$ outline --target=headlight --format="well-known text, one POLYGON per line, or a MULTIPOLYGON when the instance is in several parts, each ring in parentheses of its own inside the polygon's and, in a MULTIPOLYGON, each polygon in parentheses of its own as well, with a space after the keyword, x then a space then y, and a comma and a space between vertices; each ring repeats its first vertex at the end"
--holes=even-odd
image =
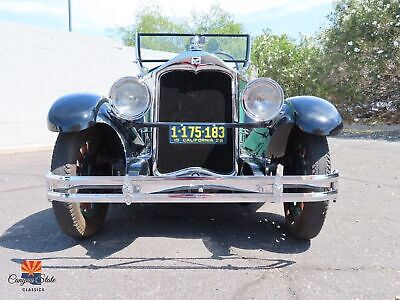
POLYGON ((283 104, 284 96, 283 90, 278 83, 271 79, 267 78, 259 78, 250 82, 245 88, 243 94, 243 107, 247 115, 252 118, 258 121, 267 121, 273 119, 279 112, 283 104))
POLYGON ((144 83, 140 82, 137 78, 133 77, 123 77, 114 83, 110 91, 110 96, 113 109, 116 114, 122 118, 129 120, 135 120, 140 118, 146 113, 150 106, 151 100, 150 93, 148 87, 144 83))

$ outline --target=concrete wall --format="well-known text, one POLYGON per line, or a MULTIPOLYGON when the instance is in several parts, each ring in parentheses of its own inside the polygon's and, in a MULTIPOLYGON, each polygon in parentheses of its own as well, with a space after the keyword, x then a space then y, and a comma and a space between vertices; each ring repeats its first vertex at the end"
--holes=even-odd
POLYGON ((123 46, 119 40, 51 30, 6 22, 0 22, 0 150, 16 148, 45 146, 53 143, 57 135, 48 131, 46 125, 47 112, 53 102, 59 97, 68 93, 81 92, 89 92, 103 95, 107 95, 112 83, 120 77, 137 74, 137 70, 133 48, 123 46))

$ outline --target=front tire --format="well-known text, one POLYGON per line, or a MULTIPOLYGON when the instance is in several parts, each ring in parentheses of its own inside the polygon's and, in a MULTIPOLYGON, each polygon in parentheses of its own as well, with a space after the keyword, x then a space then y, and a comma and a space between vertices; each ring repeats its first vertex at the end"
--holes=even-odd
MULTIPOLYGON (((284 168, 284 175, 306 175, 329 174, 331 169, 330 157, 328 144, 325 136, 318 136, 304 133, 297 129, 294 129, 289 140, 286 156, 291 163, 284 168)), ((303 239, 307 240, 316 237, 319 233, 324 223, 329 201, 320 201, 318 202, 298 202, 284 203, 285 220, 290 233, 295 237, 299 239, 303 239)), ((296 190, 291 189, 286 192, 296 192, 296 190)))
MULTIPOLYGON (((95 160, 98 153, 99 142, 94 130, 89 129, 81 132, 65 133, 60 133, 57 139, 53 152, 51 167, 52 172, 57 175, 102 175, 96 174, 96 170, 93 166, 93 161, 95 160)), ((54 213, 58 224, 62 231, 67 235, 74 238, 87 238, 93 235, 100 230, 106 216, 108 208, 108 204, 95 204, 87 203, 83 204, 53 201, 52 204, 54 213)))

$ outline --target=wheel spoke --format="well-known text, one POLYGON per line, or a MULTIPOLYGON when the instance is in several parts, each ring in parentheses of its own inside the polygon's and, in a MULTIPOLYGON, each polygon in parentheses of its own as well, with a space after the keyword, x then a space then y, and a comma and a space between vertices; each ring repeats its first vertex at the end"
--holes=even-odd
MULTIPOLYGON (((76 162, 77 170, 77 175, 92 175, 92 163, 91 159, 93 159, 92 155, 95 148, 91 140, 84 141, 79 150, 79 154, 78 158, 76 162)), ((89 218, 95 215, 96 211, 97 211, 98 205, 94 203, 80 203, 80 209, 82 214, 85 218, 89 218)), ((80 192, 85 192, 84 190, 80 192)))

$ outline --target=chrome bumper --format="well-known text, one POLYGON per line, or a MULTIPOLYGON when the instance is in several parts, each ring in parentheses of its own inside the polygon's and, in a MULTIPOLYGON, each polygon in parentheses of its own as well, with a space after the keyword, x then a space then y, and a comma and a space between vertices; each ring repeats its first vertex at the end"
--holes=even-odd
POLYGON ((339 174, 335 172, 325 175, 284 176, 279 175, 273 176, 245 176, 223 177, 164 177, 142 176, 61 176, 50 173, 46 176, 48 185, 47 197, 49 201, 101 203, 124 203, 128 204, 135 203, 237 203, 268 202, 272 203, 281 202, 308 202, 336 200, 338 191, 337 186, 339 174), (99 189, 106 189, 115 190, 103 195, 95 192, 99 189), (304 192, 288 192, 289 189, 305 189, 304 192), (79 193, 79 189, 85 189, 85 193, 79 193))

